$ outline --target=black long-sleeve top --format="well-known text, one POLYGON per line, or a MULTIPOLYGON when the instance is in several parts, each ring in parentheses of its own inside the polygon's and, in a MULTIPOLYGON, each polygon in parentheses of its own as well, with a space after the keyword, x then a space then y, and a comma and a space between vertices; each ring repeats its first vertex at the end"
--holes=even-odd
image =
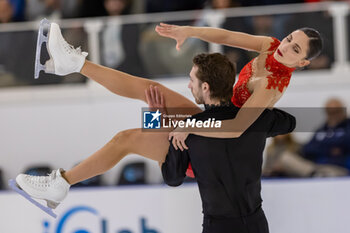
MULTIPOLYGON (((216 217, 239 217, 246 216, 253 213, 261 206, 262 200, 260 195, 261 189, 261 178, 262 156, 267 137, 288 133, 294 130, 296 122, 293 116, 283 111, 276 109, 270 110, 266 109, 261 115, 239 138, 229 139, 212 138, 193 135, 189 135, 186 141, 189 149, 184 151, 176 150, 171 144, 166 159, 162 166, 162 174, 165 182, 171 186, 178 186, 183 182, 189 162, 191 162, 192 168, 197 180, 202 201, 203 211, 204 215, 216 217)), ((193 116, 193 118, 204 120, 210 118, 214 118, 220 120, 231 119, 235 117, 239 109, 233 105, 228 106, 210 107, 203 112, 193 116)))

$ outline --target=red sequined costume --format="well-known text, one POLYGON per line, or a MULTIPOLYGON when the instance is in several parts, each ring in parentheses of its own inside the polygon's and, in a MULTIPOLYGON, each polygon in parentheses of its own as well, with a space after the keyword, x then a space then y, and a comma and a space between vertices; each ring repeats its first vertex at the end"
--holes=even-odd
MULTIPOLYGON (((269 89, 273 88, 274 89, 278 88, 278 90, 282 93, 284 88, 288 86, 290 81, 291 75, 295 68, 290 68, 280 63, 275 59, 273 55, 280 43, 280 41, 273 37, 273 43, 272 41, 269 50, 268 48, 269 53, 266 59, 265 67, 271 74, 265 78, 269 79, 268 80, 268 86, 265 88, 269 89)), ((241 108, 246 101, 251 95, 249 91, 247 86, 248 82, 252 75, 252 64, 255 59, 254 57, 241 71, 238 80, 233 89, 233 96, 231 100, 233 104, 241 108)))
MULTIPOLYGON (((274 89, 278 88, 279 92, 283 92, 284 88, 288 86, 290 81, 291 75, 295 68, 291 68, 284 65, 280 63, 275 59, 273 55, 276 50, 280 44, 279 40, 275 38, 271 38, 274 40, 271 43, 269 50, 268 48, 269 53, 267 56, 265 66, 266 70, 272 73, 266 77, 268 80, 268 86, 265 88, 269 89, 273 88, 274 89)), ((254 57, 248 64, 244 66, 239 75, 238 80, 233 89, 233 95, 231 100, 234 105, 238 107, 242 107, 247 100, 251 95, 247 85, 252 75, 252 64, 255 59, 254 57)), ((186 173, 187 176, 194 178, 193 170, 190 163, 186 173)))

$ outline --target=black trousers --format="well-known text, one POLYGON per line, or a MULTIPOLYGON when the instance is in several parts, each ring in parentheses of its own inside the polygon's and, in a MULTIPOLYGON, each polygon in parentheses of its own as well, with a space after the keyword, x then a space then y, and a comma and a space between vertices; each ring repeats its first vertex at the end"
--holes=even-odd
POLYGON ((208 216, 204 216, 203 225, 203 233, 269 233, 268 225, 267 220, 264 213, 261 208, 251 215, 245 217, 229 218, 216 218, 208 216))

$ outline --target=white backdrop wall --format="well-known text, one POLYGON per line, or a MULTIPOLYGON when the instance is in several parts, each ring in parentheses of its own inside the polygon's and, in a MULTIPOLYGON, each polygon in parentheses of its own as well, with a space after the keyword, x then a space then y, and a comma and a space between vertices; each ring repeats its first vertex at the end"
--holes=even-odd
MULTIPOLYGON (((201 203, 197 186, 192 183, 175 188, 156 185, 152 186, 124 187, 72 190, 65 201, 55 211, 58 215, 57 219, 52 218, 17 194, 13 192, 0 192, 0 232, 9 233, 124 233, 200 233, 202 224, 201 203)), ((262 186, 263 206, 268 219, 271 233, 349 233, 348 223, 350 219, 348 212, 350 205, 350 178, 329 179, 272 180, 265 180, 262 186)))
MULTIPOLYGON (((140 101, 128 99, 111 94, 105 89, 97 84, 91 82, 86 85, 71 85, 17 88, 2 89, 0 93, 0 166, 4 173, 6 180, 14 177, 28 166, 38 164, 48 164, 55 168, 61 167, 68 169, 97 150, 107 142, 118 132, 125 129, 141 127, 141 107, 147 106, 140 101)), ((329 97, 337 96, 343 99, 348 107, 350 96, 350 78, 348 73, 312 72, 303 72, 293 76, 289 89, 278 103, 278 107, 321 107, 329 97)), ((188 97, 192 97, 187 87, 188 78, 175 78, 160 80, 163 84, 188 97)), ((160 182, 161 178, 156 162, 147 160, 148 180, 152 183, 160 182)), ((115 183, 121 166, 117 166, 104 176, 105 181, 108 185, 115 183)), ((301 141, 306 141, 311 134, 305 133, 299 133, 298 136, 301 141)), ((139 156, 133 155, 127 159, 131 160, 141 160, 139 156)), ((122 163, 129 160, 125 159, 122 163)))

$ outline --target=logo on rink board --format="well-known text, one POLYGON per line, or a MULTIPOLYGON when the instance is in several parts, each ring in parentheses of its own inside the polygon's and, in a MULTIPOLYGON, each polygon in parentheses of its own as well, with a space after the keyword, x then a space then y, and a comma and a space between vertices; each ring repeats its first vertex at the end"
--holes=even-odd
POLYGON ((61 218, 57 223, 56 229, 51 229, 50 222, 46 220, 43 221, 44 233, 64 233, 68 232, 77 233, 111 233, 109 232, 118 233, 160 233, 159 231, 154 229, 147 226, 147 219, 142 216, 139 220, 140 222, 139 227, 140 225, 139 231, 136 232, 131 230, 126 227, 119 229, 110 229, 108 225, 108 221, 104 218, 100 218, 97 210, 88 206, 76 206, 69 209, 65 212, 61 218), (89 214, 93 216, 96 216, 96 220, 101 222, 96 225, 97 229, 87 229, 87 223, 81 226, 77 226, 74 222, 79 214, 89 214), (71 228, 75 230, 72 231, 68 230, 71 228))

